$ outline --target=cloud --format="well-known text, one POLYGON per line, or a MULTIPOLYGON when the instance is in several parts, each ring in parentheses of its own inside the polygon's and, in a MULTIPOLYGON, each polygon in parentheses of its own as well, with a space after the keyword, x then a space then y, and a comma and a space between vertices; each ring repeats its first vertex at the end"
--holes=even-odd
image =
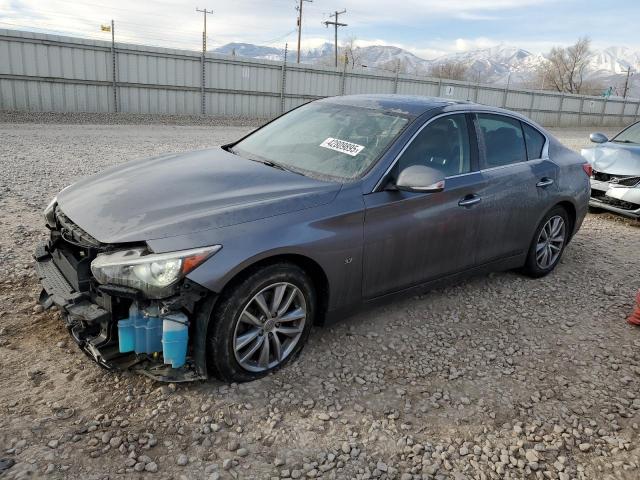
POLYGON ((469 39, 459 38, 455 40, 454 45, 454 50, 460 52, 470 51, 473 50, 490 48, 495 46, 501 43, 484 37, 473 39, 469 39))
MULTIPOLYGON (((357 45, 392 45, 404 48, 423 58, 434 58, 444 54, 494 46, 502 43, 529 49, 533 52, 547 51, 552 45, 572 43, 579 36, 590 32, 585 25, 595 25, 597 35, 609 43, 611 36, 635 38, 626 31, 634 28, 631 22, 620 22, 616 15, 607 15, 606 11, 599 12, 596 19, 592 9, 583 7, 584 13, 575 9, 579 4, 596 0, 408 0, 397 2, 385 0, 342 0, 335 5, 348 11, 341 19, 350 26, 339 30, 340 42, 355 36, 357 45), (568 10, 575 10, 575 14, 565 15, 568 10)), ((54 0, 0 0, 0 28, 14 28, 77 35, 95 39, 110 40, 110 34, 100 32, 100 25, 115 20, 117 41, 197 50, 201 48, 203 19, 202 14, 195 11, 195 5, 213 7, 215 14, 207 16, 208 44, 213 46, 235 41, 282 47, 287 41, 292 50, 297 44, 295 0, 272 0, 260 2, 253 0, 236 0, 224 2, 200 1, 190 4, 180 0, 54 0)), ((333 40, 333 30, 322 25, 334 4, 321 0, 304 4, 303 47, 312 48, 333 40)), ((638 10, 637 4, 629 4, 629 18, 638 10)), ((596 35, 592 35, 596 46, 602 45, 596 35)))
POLYGON ((495 15, 490 15, 475 13, 465 12, 461 12, 457 14, 456 13, 455 17, 461 20, 476 21, 492 21, 500 19, 500 17, 495 15))
POLYGON ((351 0, 347 8, 356 17, 363 21, 387 22, 392 23, 404 23, 408 21, 414 23, 419 20, 429 20, 446 18, 487 19, 496 19, 498 13, 549 3, 554 0, 420 0, 406 0, 402 2, 390 2, 386 0, 351 0), (492 11, 495 15, 486 15, 492 11))

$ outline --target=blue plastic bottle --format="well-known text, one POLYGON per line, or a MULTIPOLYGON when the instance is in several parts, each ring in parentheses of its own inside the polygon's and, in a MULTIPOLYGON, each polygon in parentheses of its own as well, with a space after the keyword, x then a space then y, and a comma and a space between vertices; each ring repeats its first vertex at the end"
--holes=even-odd
POLYGON ((135 346, 134 350, 136 354, 147 353, 147 320, 141 311, 139 310, 137 302, 134 302, 130 308, 130 317, 133 321, 135 332, 135 346))
POLYGON ((145 323, 144 328, 145 333, 144 338, 144 343, 141 347, 142 352, 149 353, 159 352, 163 349, 162 345, 163 323, 162 319, 159 316, 159 310, 157 305, 152 305, 142 312, 145 323))
POLYGON ((182 367, 185 363, 188 343, 188 320, 187 316, 181 313, 173 313, 163 317, 162 340, 164 363, 169 364, 174 368, 182 367))
POLYGON ((129 318, 120 320, 118 324, 119 352, 124 353, 135 351, 136 340, 135 319, 138 314, 137 303, 133 302, 129 311, 129 318))

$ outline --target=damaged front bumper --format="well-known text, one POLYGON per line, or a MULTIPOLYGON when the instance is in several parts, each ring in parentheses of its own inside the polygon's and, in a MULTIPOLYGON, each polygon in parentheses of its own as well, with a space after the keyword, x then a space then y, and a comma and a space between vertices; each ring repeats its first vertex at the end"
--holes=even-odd
MULTIPOLYGON (((139 291, 130 288, 106 285, 98 285, 91 279, 87 266, 90 259, 76 259, 62 248, 56 248, 51 242, 38 246, 35 253, 36 270, 43 287, 39 302, 46 308, 56 305, 60 309, 67 328, 74 340, 86 354, 104 368, 111 370, 132 370, 160 381, 183 382, 207 378, 203 352, 191 351, 184 366, 177 369, 163 363, 161 352, 146 353, 120 352, 118 338, 118 321, 127 318, 132 302, 146 302, 139 291)), ((160 301, 153 301, 153 306, 166 312, 186 310, 194 317, 195 305, 205 294, 198 285, 186 280, 176 296, 160 301)), ((204 342, 193 342, 200 346, 204 342)))
POLYGON ((640 219, 640 184, 633 186, 622 185, 614 182, 591 179, 591 191, 590 206, 607 210, 631 218, 640 219))

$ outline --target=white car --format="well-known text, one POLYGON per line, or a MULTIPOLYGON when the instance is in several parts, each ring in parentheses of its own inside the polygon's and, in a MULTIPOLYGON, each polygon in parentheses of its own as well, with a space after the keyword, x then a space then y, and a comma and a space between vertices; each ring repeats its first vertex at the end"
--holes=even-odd
POLYGON ((590 140, 598 145, 593 148, 584 149, 580 152, 589 162, 593 169, 591 180, 591 193, 590 206, 608 210, 631 218, 640 219, 640 122, 636 122, 623 130, 610 140, 603 133, 594 133, 590 134, 590 140))

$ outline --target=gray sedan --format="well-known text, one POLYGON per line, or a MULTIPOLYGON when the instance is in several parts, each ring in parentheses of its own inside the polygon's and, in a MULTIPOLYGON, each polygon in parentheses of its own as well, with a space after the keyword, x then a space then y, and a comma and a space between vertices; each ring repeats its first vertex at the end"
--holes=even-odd
POLYGON ((557 266, 565 248, 581 225, 588 209, 590 168, 581 156, 564 147, 543 128, 515 112, 446 99, 387 95, 363 95, 324 99, 299 107, 233 143, 221 147, 130 162, 85 179, 63 190, 44 211, 51 238, 36 250, 36 264, 43 287, 42 305, 59 305, 69 331, 82 350, 101 365, 111 369, 131 368, 160 380, 181 381, 216 376, 226 381, 250 381, 285 365, 300 352, 315 324, 326 324, 364 307, 486 272, 518 268, 531 277, 545 276, 557 266))
POLYGON ((640 219, 640 121, 626 128, 610 140, 603 133, 593 133, 590 137, 591 141, 598 144, 595 148, 583 149, 582 154, 589 162, 593 169, 591 184, 591 206, 608 210, 633 218, 640 219))

